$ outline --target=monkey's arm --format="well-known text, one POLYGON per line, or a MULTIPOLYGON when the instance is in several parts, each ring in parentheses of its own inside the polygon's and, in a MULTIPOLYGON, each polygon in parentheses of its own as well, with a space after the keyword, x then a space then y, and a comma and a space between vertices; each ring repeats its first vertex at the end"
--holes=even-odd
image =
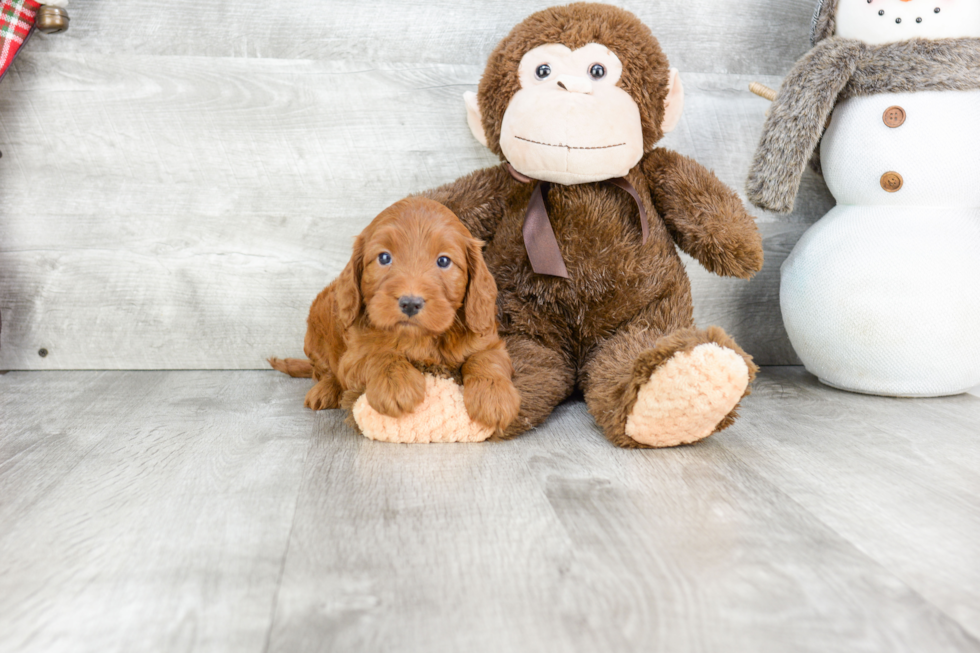
POLYGON ((839 94, 851 79, 865 45, 855 40, 829 38, 819 44, 799 61, 784 81, 770 111, 763 130, 761 141, 751 166, 747 186, 748 199, 757 207, 786 214, 792 211, 803 173, 822 136, 825 126, 839 94))
POLYGON ((489 243, 493 238, 500 220, 504 215, 507 202, 517 183, 501 165, 476 171, 453 182, 420 194, 425 197, 441 203, 455 213, 469 230, 474 237, 489 243))
POLYGON ((657 148, 644 157, 642 168, 648 181, 655 206, 675 241, 681 249, 695 258, 708 270, 719 275, 748 278, 761 269, 763 262, 762 242, 754 220, 746 211, 736 193, 700 164, 673 151, 657 148))

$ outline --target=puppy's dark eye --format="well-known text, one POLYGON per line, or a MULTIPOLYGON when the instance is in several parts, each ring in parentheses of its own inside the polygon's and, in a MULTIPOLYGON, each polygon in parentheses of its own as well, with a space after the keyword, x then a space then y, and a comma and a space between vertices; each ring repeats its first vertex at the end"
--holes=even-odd
POLYGON ((604 66, 598 63, 594 63, 590 68, 589 72, 591 77, 596 80, 600 79, 604 77, 606 73, 604 66))
POLYGON ((452 262, 450 258, 446 256, 441 256, 437 258, 437 264, 439 268, 446 269, 451 266, 452 262))
POLYGON ((545 79, 550 75, 552 71, 550 65, 546 64, 541 64, 543 65, 538 66, 535 72, 538 79, 545 79))
POLYGON ((382 252, 378 257, 378 263, 383 266, 387 266, 392 262, 392 258, 390 254, 386 252, 382 252))

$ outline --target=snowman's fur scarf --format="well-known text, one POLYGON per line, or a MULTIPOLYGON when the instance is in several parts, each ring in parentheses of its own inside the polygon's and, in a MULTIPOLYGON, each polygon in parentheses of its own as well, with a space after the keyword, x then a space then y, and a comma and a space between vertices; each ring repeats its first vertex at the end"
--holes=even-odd
POLYGON ((821 41, 833 35, 836 28, 836 13, 838 0, 819 0, 813 16, 811 27, 811 44, 815 45, 821 41))
POLYGON ((980 90, 980 38, 932 40, 917 39, 874 46, 855 40, 831 37, 823 40, 799 61, 783 82, 764 127, 762 138, 751 167, 747 187, 748 199, 758 207, 781 213, 791 212, 806 165, 818 147, 830 115, 836 103, 852 97, 891 93, 956 90, 980 90))

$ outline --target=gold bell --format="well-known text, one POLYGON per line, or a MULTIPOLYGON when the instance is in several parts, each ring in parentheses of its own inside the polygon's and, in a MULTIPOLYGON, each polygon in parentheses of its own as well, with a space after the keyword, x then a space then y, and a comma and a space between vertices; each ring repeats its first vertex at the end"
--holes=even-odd
POLYGON ((44 34, 51 34, 63 32, 68 29, 70 20, 66 9, 58 7, 44 5, 39 8, 35 23, 35 27, 44 34))

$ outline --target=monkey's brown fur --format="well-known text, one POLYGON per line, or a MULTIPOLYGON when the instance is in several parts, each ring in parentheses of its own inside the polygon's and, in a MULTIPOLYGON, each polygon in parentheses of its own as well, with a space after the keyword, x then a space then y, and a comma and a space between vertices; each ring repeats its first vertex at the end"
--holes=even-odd
MULTIPOLYGON (((662 138, 661 126, 668 89, 669 64, 649 30, 631 13, 606 5, 585 3, 553 8, 534 14, 514 29, 493 52, 479 88, 478 99, 490 148, 499 155, 500 122, 510 100, 518 89, 517 71, 522 55, 538 45, 560 42, 573 50, 592 42, 608 46, 625 65, 620 85, 638 102, 642 120, 645 156, 627 177, 639 194, 650 219, 650 236, 643 245, 637 206, 627 193, 608 184, 553 185, 545 201, 570 279, 536 275, 530 267, 521 231, 533 185, 515 180, 503 165, 482 170, 424 194, 450 208, 485 245, 484 257, 497 282, 501 332, 515 367, 514 382, 522 397, 521 414, 504 435, 512 437, 541 423, 578 385, 583 391, 590 411, 613 443, 626 447, 644 446, 625 435, 625 427, 640 388, 660 365, 674 355, 712 341, 743 356, 752 379, 757 369, 749 357, 718 327, 702 331, 694 328, 690 284, 675 244, 717 274, 747 278, 762 268, 763 256, 760 235, 737 195, 697 162, 653 145, 662 138)), ((733 423, 735 410, 718 425, 718 431, 733 423)))

